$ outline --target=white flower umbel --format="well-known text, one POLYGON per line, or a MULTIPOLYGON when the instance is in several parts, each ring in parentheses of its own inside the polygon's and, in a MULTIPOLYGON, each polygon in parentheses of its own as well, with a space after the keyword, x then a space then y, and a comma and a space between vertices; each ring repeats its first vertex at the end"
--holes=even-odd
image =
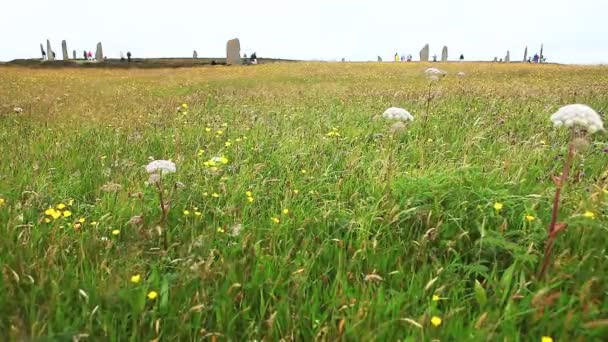
POLYGON ((597 112, 588 106, 581 104, 572 104, 561 107, 555 114, 551 115, 551 120, 556 128, 561 126, 570 127, 577 126, 586 129, 589 133, 593 133, 604 130, 602 119, 597 112))
POLYGON ((413 121, 414 117, 406 110, 402 108, 395 107, 391 107, 391 108, 386 109, 382 116, 385 118, 391 119, 395 119, 405 121, 413 121))
POLYGON ((146 171, 149 173, 154 173, 158 172, 163 173, 172 173, 176 172, 176 167, 175 163, 172 162, 167 160, 155 160, 151 162, 146 166, 146 171))
POLYGON ((464 72, 458 72, 457 75, 459 77, 465 77, 466 75, 466 73, 464 72))
POLYGON ((442 77, 446 75, 447 74, 445 71, 435 68, 427 68, 424 72, 426 75, 430 77, 431 76, 442 77))

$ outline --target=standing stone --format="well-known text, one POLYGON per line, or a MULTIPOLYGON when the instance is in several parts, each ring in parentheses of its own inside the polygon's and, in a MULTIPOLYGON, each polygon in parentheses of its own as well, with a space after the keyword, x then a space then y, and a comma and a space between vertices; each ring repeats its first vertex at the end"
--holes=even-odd
POLYGON ((67 44, 66 40, 62 40, 62 52, 63 60, 69 60, 68 50, 67 48, 67 44))
POLYGON ((507 63, 511 62, 510 61, 510 51, 507 51, 504 61, 507 63))
POLYGON ((447 62, 448 58, 448 47, 446 46, 444 46, 442 50, 441 61, 443 62, 447 62))
POLYGON ((378 62, 382 62, 382 60, 381 56, 377 56, 377 60, 378 62))
POLYGON ((341 62, 345 62, 345 58, 343 58, 342 57, 341 62))
POLYGON ((544 54, 543 52, 544 48, 544 44, 541 44, 540 53, 540 62, 542 63, 544 58, 544 54))
POLYGON ((429 44, 426 44, 420 51, 420 61, 424 61, 428 62, 429 58, 429 44))
POLYGON ((229 40, 227 43, 226 62, 226 64, 231 65, 238 65, 242 64, 240 49, 240 42, 238 38, 234 38, 236 39, 229 40))
POLYGON ((76 60, 77 59, 77 55, 76 50, 73 50, 73 59, 76 60))
POLYGON ((494 57, 493 63, 494 62, 498 62, 498 57, 494 57))
POLYGON ((197 59, 198 58, 198 54, 196 50, 194 50, 193 53, 193 59, 197 59))
POLYGON ((46 56, 45 55, 45 51, 42 43, 41 42, 40 47, 42 58, 44 60, 46 56))
POLYGON ((102 45, 100 41, 97 45, 96 49, 95 58, 97 61, 98 62, 103 61, 104 57, 102 47, 102 45))
POLYGON ((54 60, 54 55, 51 46, 50 42, 47 38, 47 60, 52 61, 54 60))
POLYGON ((523 62, 527 62, 528 56, 528 47, 526 46, 524 53, 524 55, 523 62))

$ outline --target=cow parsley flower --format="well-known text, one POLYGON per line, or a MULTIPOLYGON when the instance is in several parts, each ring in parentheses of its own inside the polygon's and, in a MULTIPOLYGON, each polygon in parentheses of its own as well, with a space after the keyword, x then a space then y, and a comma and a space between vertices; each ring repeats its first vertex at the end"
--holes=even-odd
POLYGON ((602 119, 597 112, 588 106, 581 104, 570 104, 562 107, 550 117, 555 127, 559 127, 563 126, 570 127, 577 126, 586 129, 589 133, 593 133, 604 130, 602 119))
POLYGON ((382 115, 384 118, 401 120, 406 121, 413 121, 414 117, 406 110, 402 108, 392 107, 385 110, 385 111, 382 115))
POLYGON ((149 173, 154 173, 158 172, 163 173, 171 173, 176 172, 176 167, 175 163, 172 162, 167 160, 155 160, 151 162, 146 166, 146 171, 149 173))

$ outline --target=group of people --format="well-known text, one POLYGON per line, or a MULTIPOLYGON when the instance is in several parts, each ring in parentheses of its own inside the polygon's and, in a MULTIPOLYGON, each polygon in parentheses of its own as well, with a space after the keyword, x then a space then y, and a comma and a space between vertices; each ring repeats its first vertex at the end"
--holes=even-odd
MULTIPOLYGON (((411 54, 406 55, 408 56, 402 54, 400 58, 398 53, 395 53, 394 57, 394 61, 397 62, 402 61, 400 62, 408 61, 406 62, 410 62, 414 59, 413 58, 411 54)), ((433 62, 437 62, 438 55, 434 55, 433 58, 433 62)), ((459 58, 462 62, 464 60, 464 56, 462 53, 459 58)), ((379 61, 381 61, 381 59, 379 56, 379 61)))
POLYGON ((251 64, 253 65, 258 64, 257 58, 257 54, 255 51, 248 59, 247 54, 244 54, 243 57, 245 64, 251 64))

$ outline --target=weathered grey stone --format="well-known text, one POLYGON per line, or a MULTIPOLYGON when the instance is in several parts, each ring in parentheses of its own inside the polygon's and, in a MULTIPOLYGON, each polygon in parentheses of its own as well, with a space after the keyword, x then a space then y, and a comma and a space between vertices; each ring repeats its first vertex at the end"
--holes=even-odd
POLYGON ((76 60, 77 58, 77 54, 76 50, 73 50, 73 59, 76 60))
POLYGON ((194 50, 193 53, 193 58, 196 59, 198 58, 198 54, 196 50, 194 50))
POLYGON ((102 44, 100 41, 97 45, 96 49, 95 58, 97 61, 98 62, 103 61, 104 59, 104 57, 102 48, 102 44))
POLYGON ((446 46, 444 46, 442 50, 441 61, 443 62, 447 62, 448 58, 448 47, 446 46))
POLYGON ((528 49, 527 45, 524 52, 524 56, 523 61, 526 62, 527 62, 528 56, 528 49))
POLYGON ((510 61, 510 51, 507 51, 504 61, 507 63, 511 62, 510 61))
POLYGON ((63 60, 68 60, 69 58, 67 46, 67 44, 66 40, 62 40, 62 52, 63 60))
POLYGON ((47 58, 49 61, 53 61, 54 59, 53 52, 52 50, 50 41, 47 38, 47 58))
POLYGON ((46 56, 44 55, 46 54, 42 43, 40 45, 41 55, 43 60, 44 60, 46 56))
POLYGON ((378 62, 382 62, 382 60, 381 56, 377 56, 377 60, 378 62))
POLYGON ((428 62, 429 58, 429 44, 426 44, 420 51, 420 61, 424 61, 428 62))
POLYGON ((238 65, 242 64, 240 49, 240 42, 238 38, 237 38, 230 40, 227 43, 226 62, 228 65, 238 65))
POLYGON ((498 57, 494 57, 493 63, 494 62, 498 62, 498 57))

